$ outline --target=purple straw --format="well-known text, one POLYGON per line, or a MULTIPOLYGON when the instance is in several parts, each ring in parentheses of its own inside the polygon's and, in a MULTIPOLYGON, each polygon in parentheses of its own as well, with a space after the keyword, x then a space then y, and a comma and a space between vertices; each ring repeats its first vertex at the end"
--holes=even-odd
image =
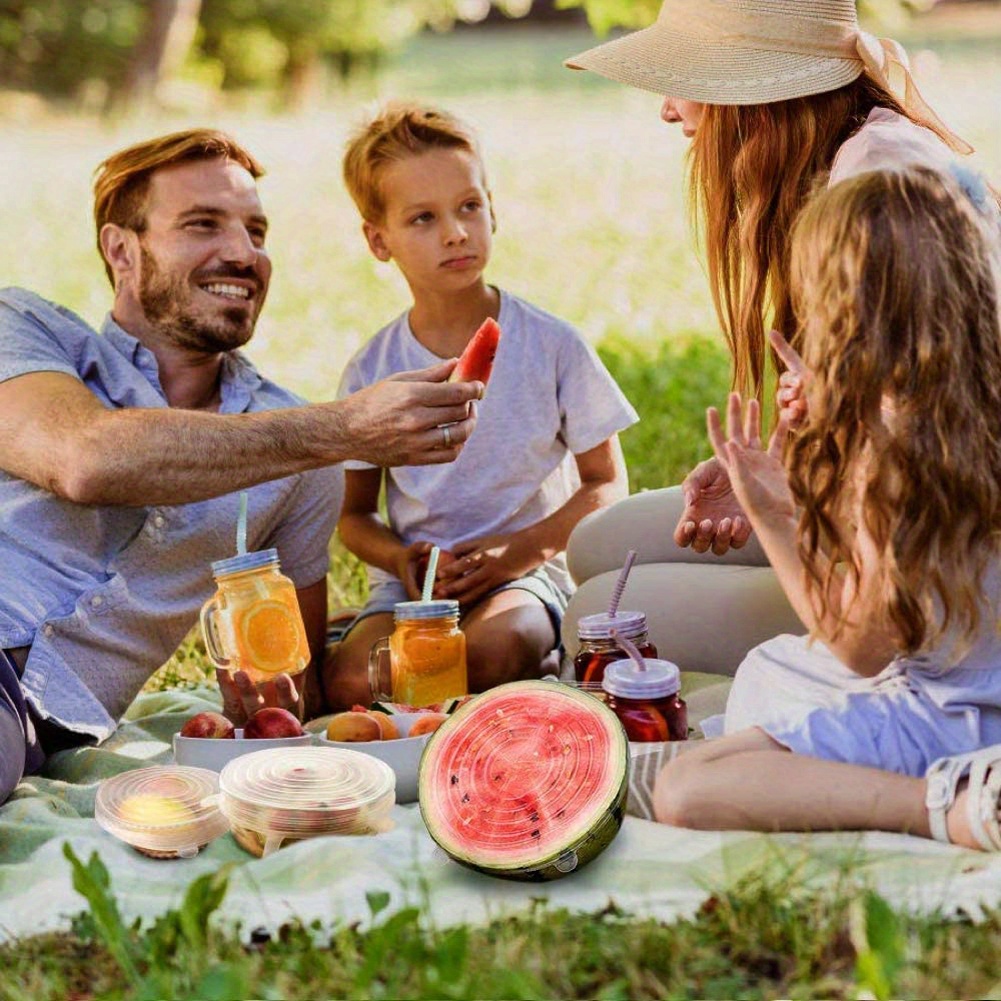
POLYGON ((630 658, 636 663, 638 670, 643 671, 647 671, 645 660, 638 648, 626 637, 619 634, 614 627, 609 630, 609 634, 614 641, 625 651, 629 654, 630 658))
POLYGON ((629 574, 637 556, 637 551, 633 550, 629 550, 627 554, 626 560, 614 587, 610 601, 608 613, 612 619, 616 616, 620 600, 624 591, 629 574))

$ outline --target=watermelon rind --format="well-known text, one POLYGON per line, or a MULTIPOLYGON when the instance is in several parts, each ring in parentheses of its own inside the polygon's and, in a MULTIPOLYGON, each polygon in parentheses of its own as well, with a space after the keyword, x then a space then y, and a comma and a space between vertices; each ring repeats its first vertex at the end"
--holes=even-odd
POLYGON ((521 681, 499 686, 463 705, 433 734, 422 755, 419 771, 419 805, 429 835, 455 861, 480 873, 520 881, 545 881, 560 878, 586 865, 609 846, 622 826, 628 790, 629 751, 626 735, 616 715, 592 695, 549 681, 521 681), (603 785, 597 790, 595 801, 584 804, 563 830, 545 832, 545 842, 505 850, 489 849, 458 837, 446 817, 456 808, 449 799, 440 759, 452 741, 468 727, 482 728, 492 706, 504 706, 511 712, 512 696, 528 704, 520 724, 524 729, 538 726, 543 715, 538 698, 557 700, 547 705, 555 712, 577 712, 607 738, 607 758, 601 761, 603 785))

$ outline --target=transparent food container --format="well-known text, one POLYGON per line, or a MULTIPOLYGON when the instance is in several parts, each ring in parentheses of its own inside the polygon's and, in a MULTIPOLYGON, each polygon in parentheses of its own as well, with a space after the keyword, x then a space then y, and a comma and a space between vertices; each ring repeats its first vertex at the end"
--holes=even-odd
POLYGON ((229 825, 219 806, 219 787, 217 774, 206 769, 178 766, 154 766, 123 773, 103 781, 98 790, 95 807, 95 819, 102 828, 146 855, 156 858, 187 858, 195 856, 199 849, 225 832, 229 825))
POLYGON ((219 776, 221 807, 239 844, 253 855, 266 856, 288 843, 322 835, 356 835, 380 833, 391 828, 390 813, 395 801, 395 777, 391 766, 369 755, 333 747, 293 747, 259 751, 239 757, 225 766, 219 776))

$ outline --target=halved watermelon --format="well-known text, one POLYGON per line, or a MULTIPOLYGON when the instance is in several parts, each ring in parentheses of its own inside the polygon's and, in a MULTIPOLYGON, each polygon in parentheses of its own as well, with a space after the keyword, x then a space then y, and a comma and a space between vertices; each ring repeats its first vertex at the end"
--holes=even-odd
POLYGON ((507 683, 474 698, 446 720, 430 740, 422 756, 419 772, 419 800, 423 819, 432 838, 454 860, 477 871, 506 878, 535 881, 559 878, 589 862, 609 845, 621 827, 628 787, 628 746, 625 733, 615 714, 591 695, 546 680, 507 683))
POLYGON ((486 384, 490 377, 501 334, 500 327, 493 318, 488 317, 475 333, 463 351, 454 369, 450 375, 449 381, 468 381, 477 380, 486 384))

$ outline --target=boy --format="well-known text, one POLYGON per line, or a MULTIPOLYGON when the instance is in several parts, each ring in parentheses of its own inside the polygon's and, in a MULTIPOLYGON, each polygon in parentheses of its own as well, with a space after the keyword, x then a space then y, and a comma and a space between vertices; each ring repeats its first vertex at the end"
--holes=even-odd
MULTIPOLYGON (((363 232, 372 254, 380 261, 396 261, 414 297, 411 308, 375 335, 350 361, 338 391, 344 396, 389 374, 459 355, 485 318, 494 317, 503 329, 489 387, 478 409, 478 429, 450 467, 387 469, 361 462, 347 462, 345 499, 338 528, 343 543, 370 566, 371 597, 325 669, 325 688, 332 707, 370 702, 366 659, 374 641, 392 631, 394 604, 419 598, 425 557, 434 543, 443 550, 434 590, 435 598, 458 599, 466 639, 470 691, 480 691, 503 682, 540 676, 547 657, 558 645, 561 619, 572 584, 562 554, 571 530, 582 517, 627 495, 627 478, 617 434, 638 418, 593 351, 568 324, 484 282, 496 222, 478 145, 469 128, 448 113, 410 103, 387 107, 350 140, 344 162, 345 182, 363 218, 363 232), (378 499, 385 478, 388 524, 378 516, 378 499)), ((448 428, 442 427, 442 447, 448 445, 448 428)))

